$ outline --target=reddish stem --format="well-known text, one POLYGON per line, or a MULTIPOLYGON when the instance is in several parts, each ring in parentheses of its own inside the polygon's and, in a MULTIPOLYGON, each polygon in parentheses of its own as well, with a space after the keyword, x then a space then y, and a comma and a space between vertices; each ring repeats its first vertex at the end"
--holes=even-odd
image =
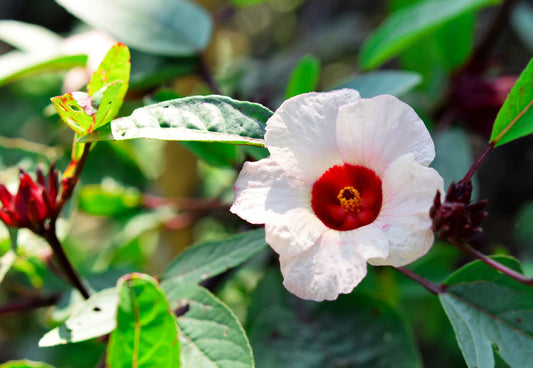
POLYGON ((465 176, 462 180, 463 182, 467 182, 471 180, 475 172, 477 171, 488 155, 492 150, 494 148, 494 144, 490 142, 481 152, 472 164, 468 172, 467 172, 465 176))
POLYGON ((453 244, 457 246, 461 249, 470 254, 476 258, 482 261, 491 267, 504 274, 512 278, 517 281, 526 285, 533 286, 533 278, 529 278, 522 274, 508 267, 485 255, 472 247, 463 241, 455 242, 453 244))
POLYGON ((430 292, 435 295, 439 295, 445 291, 445 286, 436 284, 427 279, 426 279, 407 268, 403 267, 396 267, 395 270, 401 273, 411 279, 417 282, 430 292))
POLYGON ((59 299, 60 293, 53 294, 44 296, 40 296, 24 297, 16 300, 6 305, 0 306, 0 316, 11 313, 17 313, 25 311, 42 307, 53 306, 59 299))

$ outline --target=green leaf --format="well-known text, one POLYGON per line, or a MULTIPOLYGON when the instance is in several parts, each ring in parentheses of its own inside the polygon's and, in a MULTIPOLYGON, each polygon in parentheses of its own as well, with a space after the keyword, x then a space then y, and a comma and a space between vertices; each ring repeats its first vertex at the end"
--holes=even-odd
POLYGON ((93 123, 93 117, 87 114, 72 93, 68 93, 61 96, 57 96, 50 99, 56 110, 63 121, 80 136, 85 136, 93 123))
POLYGON ((402 71, 388 70, 381 70, 360 75, 354 79, 344 83, 334 89, 345 88, 351 88, 359 91, 362 98, 368 98, 383 94, 388 94, 396 96, 399 96, 409 91, 420 83, 422 79, 418 73, 402 71))
POLYGON ((232 167, 237 162, 238 154, 237 146, 231 144, 211 142, 199 142, 189 141, 180 143, 196 156, 212 166, 219 167, 232 167))
POLYGON ((119 302, 117 312, 117 328, 111 333, 107 353, 106 366, 111 368, 122 367, 180 367, 180 351, 177 325, 173 314, 169 309, 168 301, 156 280, 145 274, 132 273, 121 278, 117 286, 119 290, 119 302))
POLYGON ((291 295, 283 288, 281 277, 277 269, 267 273, 254 292, 248 313, 247 329, 258 367, 274 368, 279 367, 305 368, 342 367, 375 368, 410 368, 421 367, 420 360, 414 346, 413 340, 400 314, 382 300, 356 293, 340 296, 337 301, 317 303, 303 301, 291 295))
POLYGON ((20 50, 27 51, 37 51, 41 53, 45 50, 60 49, 62 40, 60 36, 46 28, 34 24, 11 20, 0 20, 0 39, 20 50))
POLYGON ((533 133, 533 57, 521 74, 507 97, 496 118, 491 134, 490 143, 498 146, 533 133))
POLYGON ((116 216, 140 207, 142 203, 142 196, 140 192, 134 189, 125 188, 116 186, 87 185, 80 188, 78 195, 79 204, 79 208, 85 212, 93 215, 102 216, 116 216))
POLYGON ((55 53, 49 54, 20 52, 15 50, 0 56, 0 86, 16 81, 33 77, 48 73, 67 70, 77 66, 85 66, 87 59, 87 55, 62 55, 55 53))
POLYGON ((416 42, 448 22, 460 16, 500 2, 500 0, 473 0, 469 1, 459 0, 433 0, 433 1, 418 3, 400 10, 390 15, 381 26, 372 33, 363 46, 359 56, 360 65, 365 69, 372 69, 377 67, 398 54, 416 42))
POLYGON ((258 229, 229 237, 225 239, 219 240, 208 241, 188 248, 172 262, 162 276, 162 286, 167 292, 169 299, 178 299, 180 289, 189 287, 238 265, 242 263, 266 247, 264 229, 258 229))
POLYGON ((187 303, 186 311, 184 315, 178 317, 179 335, 182 356, 181 361, 183 367, 237 368, 254 368, 254 362, 251 347, 242 327, 232 312, 218 299, 205 289, 200 287, 194 287, 181 292, 181 303, 187 303))
POLYGON ((19 360, 15 361, 9 361, 0 365, 0 368, 54 368, 54 367, 46 363, 42 362, 36 362, 28 360, 19 360))
POLYGON ((80 142, 87 142, 103 140, 119 140, 141 138, 149 138, 163 140, 221 142, 236 144, 244 144, 258 146, 264 146, 263 139, 265 128, 265 123, 272 114, 270 110, 259 104, 234 100, 224 96, 212 95, 210 96, 196 96, 166 101, 136 109, 130 116, 114 120, 109 124, 87 136, 81 138, 80 142))
MULTIPOLYGON (((470 368, 490 368, 494 367, 493 347, 500 357, 512 367, 528 367, 533 359, 533 289, 506 276, 478 260, 463 267, 450 276, 446 281, 446 292, 439 295, 441 303, 452 324, 465 359, 470 368)), ((499 256, 494 258, 501 263, 517 271, 521 271, 519 262, 511 257, 499 256)))
POLYGON ((93 119, 93 122, 87 133, 90 133, 95 130, 110 122, 117 113, 121 106, 127 89, 127 84, 124 90, 124 83, 120 81, 116 81, 106 85, 93 96, 94 100, 98 94, 98 109, 93 119), (101 93, 101 100, 100 97, 100 91, 101 93))
POLYGON ((320 61, 311 55, 305 55, 298 63, 293 70, 286 91, 286 99, 287 99, 300 94, 314 91, 317 87, 320 75, 320 61))
POLYGON ((92 75, 89 83, 87 87, 88 94, 94 97, 97 92, 107 85, 116 82, 120 82, 120 87, 113 98, 113 106, 108 116, 109 121, 115 117, 119 110, 128 89, 131 65, 130 64, 130 56, 129 49, 124 45, 120 43, 117 43, 110 49, 97 69, 92 75))
POLYGON ((116 327, 116 321, 115 317, 118 303, 118 296, 115 288, 109 288, 101 291, 93 295, 76 309, 72 314, 62 325, 49 331, 39 340, 39 347, 45 347, 78 342, 102 336, 111 332, 116 327))
POLYGON ((209 13, 197 4, 193 2, 184 0, 93 0, 89 2, 76 0, 55 0, 68 11, 94 27, 104 29, 129 46, 146 52, 171 56, 183 56, 192 55, 206 48, 210 39, 212 28, 212 23, 209 13))

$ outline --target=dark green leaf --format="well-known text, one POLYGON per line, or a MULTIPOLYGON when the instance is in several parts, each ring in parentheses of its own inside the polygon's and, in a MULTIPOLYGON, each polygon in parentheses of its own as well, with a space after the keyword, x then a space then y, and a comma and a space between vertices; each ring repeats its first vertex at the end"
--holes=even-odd
POLYGON ((334 302, 311 303, 296 299, 283 288, 281 277, 278 270, 267 273, 254 292, 248 314, 247 330, 258 367, 271 368, 283 367, 300 368, 344 367, 373 368, 403 367, 408 368, 422 367, 411 336, 399 313, 382 300, 376 299, 356 293, 340 297, 334 302))
POLYGON ((203 287, 193 287, 183 291, 180 297, 182 303, 187 303, 186 313, 178 317, 179 335, 181 345, 182 367, 242 368, 254 368, 254 362, 251 348, 243 329, 234 315, 224 304, 203 287))
POLYGON ((156 280, 147 275, 134 273, 119 279, 119 300, 117 312, 117 326, 110 336, 106 359, 107 367, 113 368, 120 367, 167 367, 172 368, 180 366, 180 348, 178 338, 178 328, 173 314, 169 309, 168 303, 156 280))
POLYGON ((26 360, 19 360, 17 361, 11 361, 1 364, 0 363, 0 368, 54 368, 54 367, 46 363, 42 362, 37 362, 26 360))
POLYGON ((39 346, 44 347, 70 343, 78 342, 102 336, 111 332, 116 327, 116 321, 115 317, 117 308, 118 298, 117 292, 115 288, 103 290, 93 295, 60 326, 46 333, 39 342, 39 346))
POLYGON ((495 120, 490 139, 490 143, 498 146, 533 133, 533 57, 520 76, 508 95, 495 120))
POLYGON ((298 63, 293 70, 286 91, 286 99, 287 99, 300 94, 314 91, 317 87, 320 75, 320 61, 311 55, 305 55, 298 63))
POLYGON ((399 96, 407 92, 418 85, 421 81, 421 77, 419 74, 412 72, 388 70, 382 70, 359 75, 354 79, 343 84, 336 88, 351 88, 357 90, 363 98, 368 98, 383 94, 387 94, 399 96))
POLYGON ((473 0, 469 1, 459 0, 436 0, 427 2, 418 3, 400 10, 390 15, 380 27, 374 31, 362 47, 359 59, 361 66, 366 69, 374 69, 389 59, 395 56, 417 41, 434 31, 451 20, 463 15, 491 5, 498 4, 501 0, 473 0))
POLYGON ((179 56, 193 55, 202 50, 207 46, 210 39, 212 28, 212 22, 209 14, 196 3, 185 0, 95 0, 87 1, 71 0, 55 0, 73 14, 94 27, 107 30, 119 40, 132 47, 143 51, 162 55, 179 56))
POLYGON ((119 140, 139 138, 149 138, 163 140, 192 141, 219 142, 263 146, 263 137, 265 129, 265 123, 272 114, 270 110, 259 104, 239 101, 223 96, 211 95, 213 96, 196 96, 166 101, 136 109, 130 116, 117 119, 100 129, 81 139, 82 142, 105 140, 119 140))
POLYGON ((171 263, 161 278, 162 282, 162 287, 165 289, 170 300, 179 299, 179 289, 189 287, 238 265, 245 261, 266 247, 264 229, 258 229, 224 239, 209 241, 188 248, 171 263))
MULTIPOLYGON (((528 367, 533 359, 533 289, 506 276, 478 260, 465 266, 450 276, 445 283, 447 287, 446 292, 438 296, 455 330, 460 347, 467 363, 470 368, 494 368, 493 348, 512 367, 528 367)), ((520 263, 511 257, 500 256, 494 258, 499 262, 517 271, 521 272, 520 263)))

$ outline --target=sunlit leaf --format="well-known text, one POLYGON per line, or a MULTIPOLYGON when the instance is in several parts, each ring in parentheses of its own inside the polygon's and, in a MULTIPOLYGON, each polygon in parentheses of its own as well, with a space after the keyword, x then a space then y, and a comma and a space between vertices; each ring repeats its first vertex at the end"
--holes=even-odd
POLYGON ((350 295, 342 295, 334 302, 313 303, 297 299, 286 291, 282 285, 281 276, 277 270, 267 273, 254 292, 248 312, 246 327, 258 367, 324 368, 329 367, 387 368, 391 367, 406 368, 421 368, 421 362, 414 346, 413 339, 400 313, 383 301, 355 292, 350 295))
POLYGON ((496 118, 491 135, 490 143, 498 146, 533 133, 533 57, 523 71, 508 95, 496 118))
POLYGON ((129 211, 134 208, 139 208, 142 200, 142 196, 140 192, 136 190, 119 187, 109 187, 97 185, 87 185, 80 188, 78 195, 79 205, 80 209, 90 214, 101 216, 114 216, 129 211))
POLYGON ((181 361, 183 367, 241 368, 254 368, 254 362, 251 348, 243 329, 234 315, 222 302, 205 289, 200 287, 192 287, 181 294, 181 302, 186 303, 184 307, 185 313, 178 317, 179 335, 181 346, 181 361))
MULTIPOLYGON (((493 349, 512 367, 528 367, 533 359, 533 289, 506 276, 478 260, 465 266, 450 276, 446 281, 446 292, 439 295, 440 300, 455 330, 458 342, 469 368, 493 368, 495 363, 493 349)), ((520 264, 514 258, 499 256, 496 260, 521 273, 520 264)))
POLYGON ((94 27, 104 29, 129 46, 143 51, 162 55, 177 56, 193 55, 202 50, 206 47, 210 39, 212 28, 212 23, 209 13, 200 6, 194 2, 185 0, 95 0, 88 1, 69 0, 55 0, 73 14, 94 27))
POLYGON ((259 104, 234 100, 224 96, 213 95, 211 96, 196 96, 166 101, 136 109, 130 116, 116 119, 109 124, 87 136, 81 138, 81 142, 86 142, 104 140, 119 140, 141 138, 149 138, 163 140, 192 141, 217 142, 263 146, 263 137, 265 129, 265 123, 272 114, 270 110, 259 104))
POLYGON ((115 317, 118 303, 118 296, 115 288, 103 290, 93 295, 86 301, 60 326, 46 333, 39 342, 39 346, 43 347, 78 342, 102 336, 111 332, 116 327, 116 321, 115 317))
POLYGON ((128 89, 131 65, 130 67, 130 54, 128 48, 119 42, 110 49, 97 69, 92 75, 89 83, 87 87, 88 94, 94 97, 94 95, 106 85, 116 82, 120 82, 120 88, 113 97, 113 105, 111 110, 108 114, 109 121, 116 116, 122 104, 122 102, 128 89))
POLYGON ((383 70, 382 70, 359 75, 355 79, 345 82, 336 88, 351 88, 357 90, 363 98, 368 98, 383 94, 388 94, 398 96, 400 96, 418 85, 422 81, 421 77, 418 73, 403 71, 383 70))
POLYGON ((161 278, 162 282, 162 286, 166 291, 168 296, 171 300, 180 298, 179 289, 196 284, 210 277, 214 276, 223 272, 242 263, 266 247, 264 229, 258 229, 219 240, 208 241, 188 248, 173 261, 168 267, 161 278))
POLYGON ((87 114, 82 106, 78 102, 72 93, 69 93, 51 98, 51 101, 62 120, 80 136, 84 136, 93 124, 93 117, 87 114))
POLYGON ((460 16, 494 4, 498 4, 501 0, 473 0, 469 1, 459 0, 436 0, 427 2, 418 3, 400 10, 390 15, 381 26, 372 33, 363 46, 359 58, 360 65, 366 69, 374 69, 389 59, 395 56, 417 41, 453 19, 460 16))
POLYGON ((163 367, 176 368, 180 366, 180 348, 178 338, 178 331, 175 318, 169 307, 167 300, 157 281, 148 275, 134 273, 121 278, 117 286, 119 290, 119 302, 117 312, 117 326, 110 336, 106 359, 107 367, 113 368, 120 367, 163 367))
POLYGON ((286 94, 287 99, 300 94, 314 91, 317 87, 320 75, 320 61, 311 55, 305 55, 298 63, 293 70, 287 87, 286 94))
POLYGON ((13 264, 16 258, 16 253, 12 250, 10 248, 10 250, 0 257, 0 284, 13 264))

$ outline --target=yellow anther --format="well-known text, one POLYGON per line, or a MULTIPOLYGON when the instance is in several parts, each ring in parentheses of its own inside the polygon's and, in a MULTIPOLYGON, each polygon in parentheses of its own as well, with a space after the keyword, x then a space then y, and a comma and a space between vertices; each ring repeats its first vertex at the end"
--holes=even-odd
POLYGON ((343 188, 339 193, 337 197, 339 200, 341 205, 345 212, 359 212, 362 203, 362 199, 360 194, 358 190, 350 186, 343 188))

